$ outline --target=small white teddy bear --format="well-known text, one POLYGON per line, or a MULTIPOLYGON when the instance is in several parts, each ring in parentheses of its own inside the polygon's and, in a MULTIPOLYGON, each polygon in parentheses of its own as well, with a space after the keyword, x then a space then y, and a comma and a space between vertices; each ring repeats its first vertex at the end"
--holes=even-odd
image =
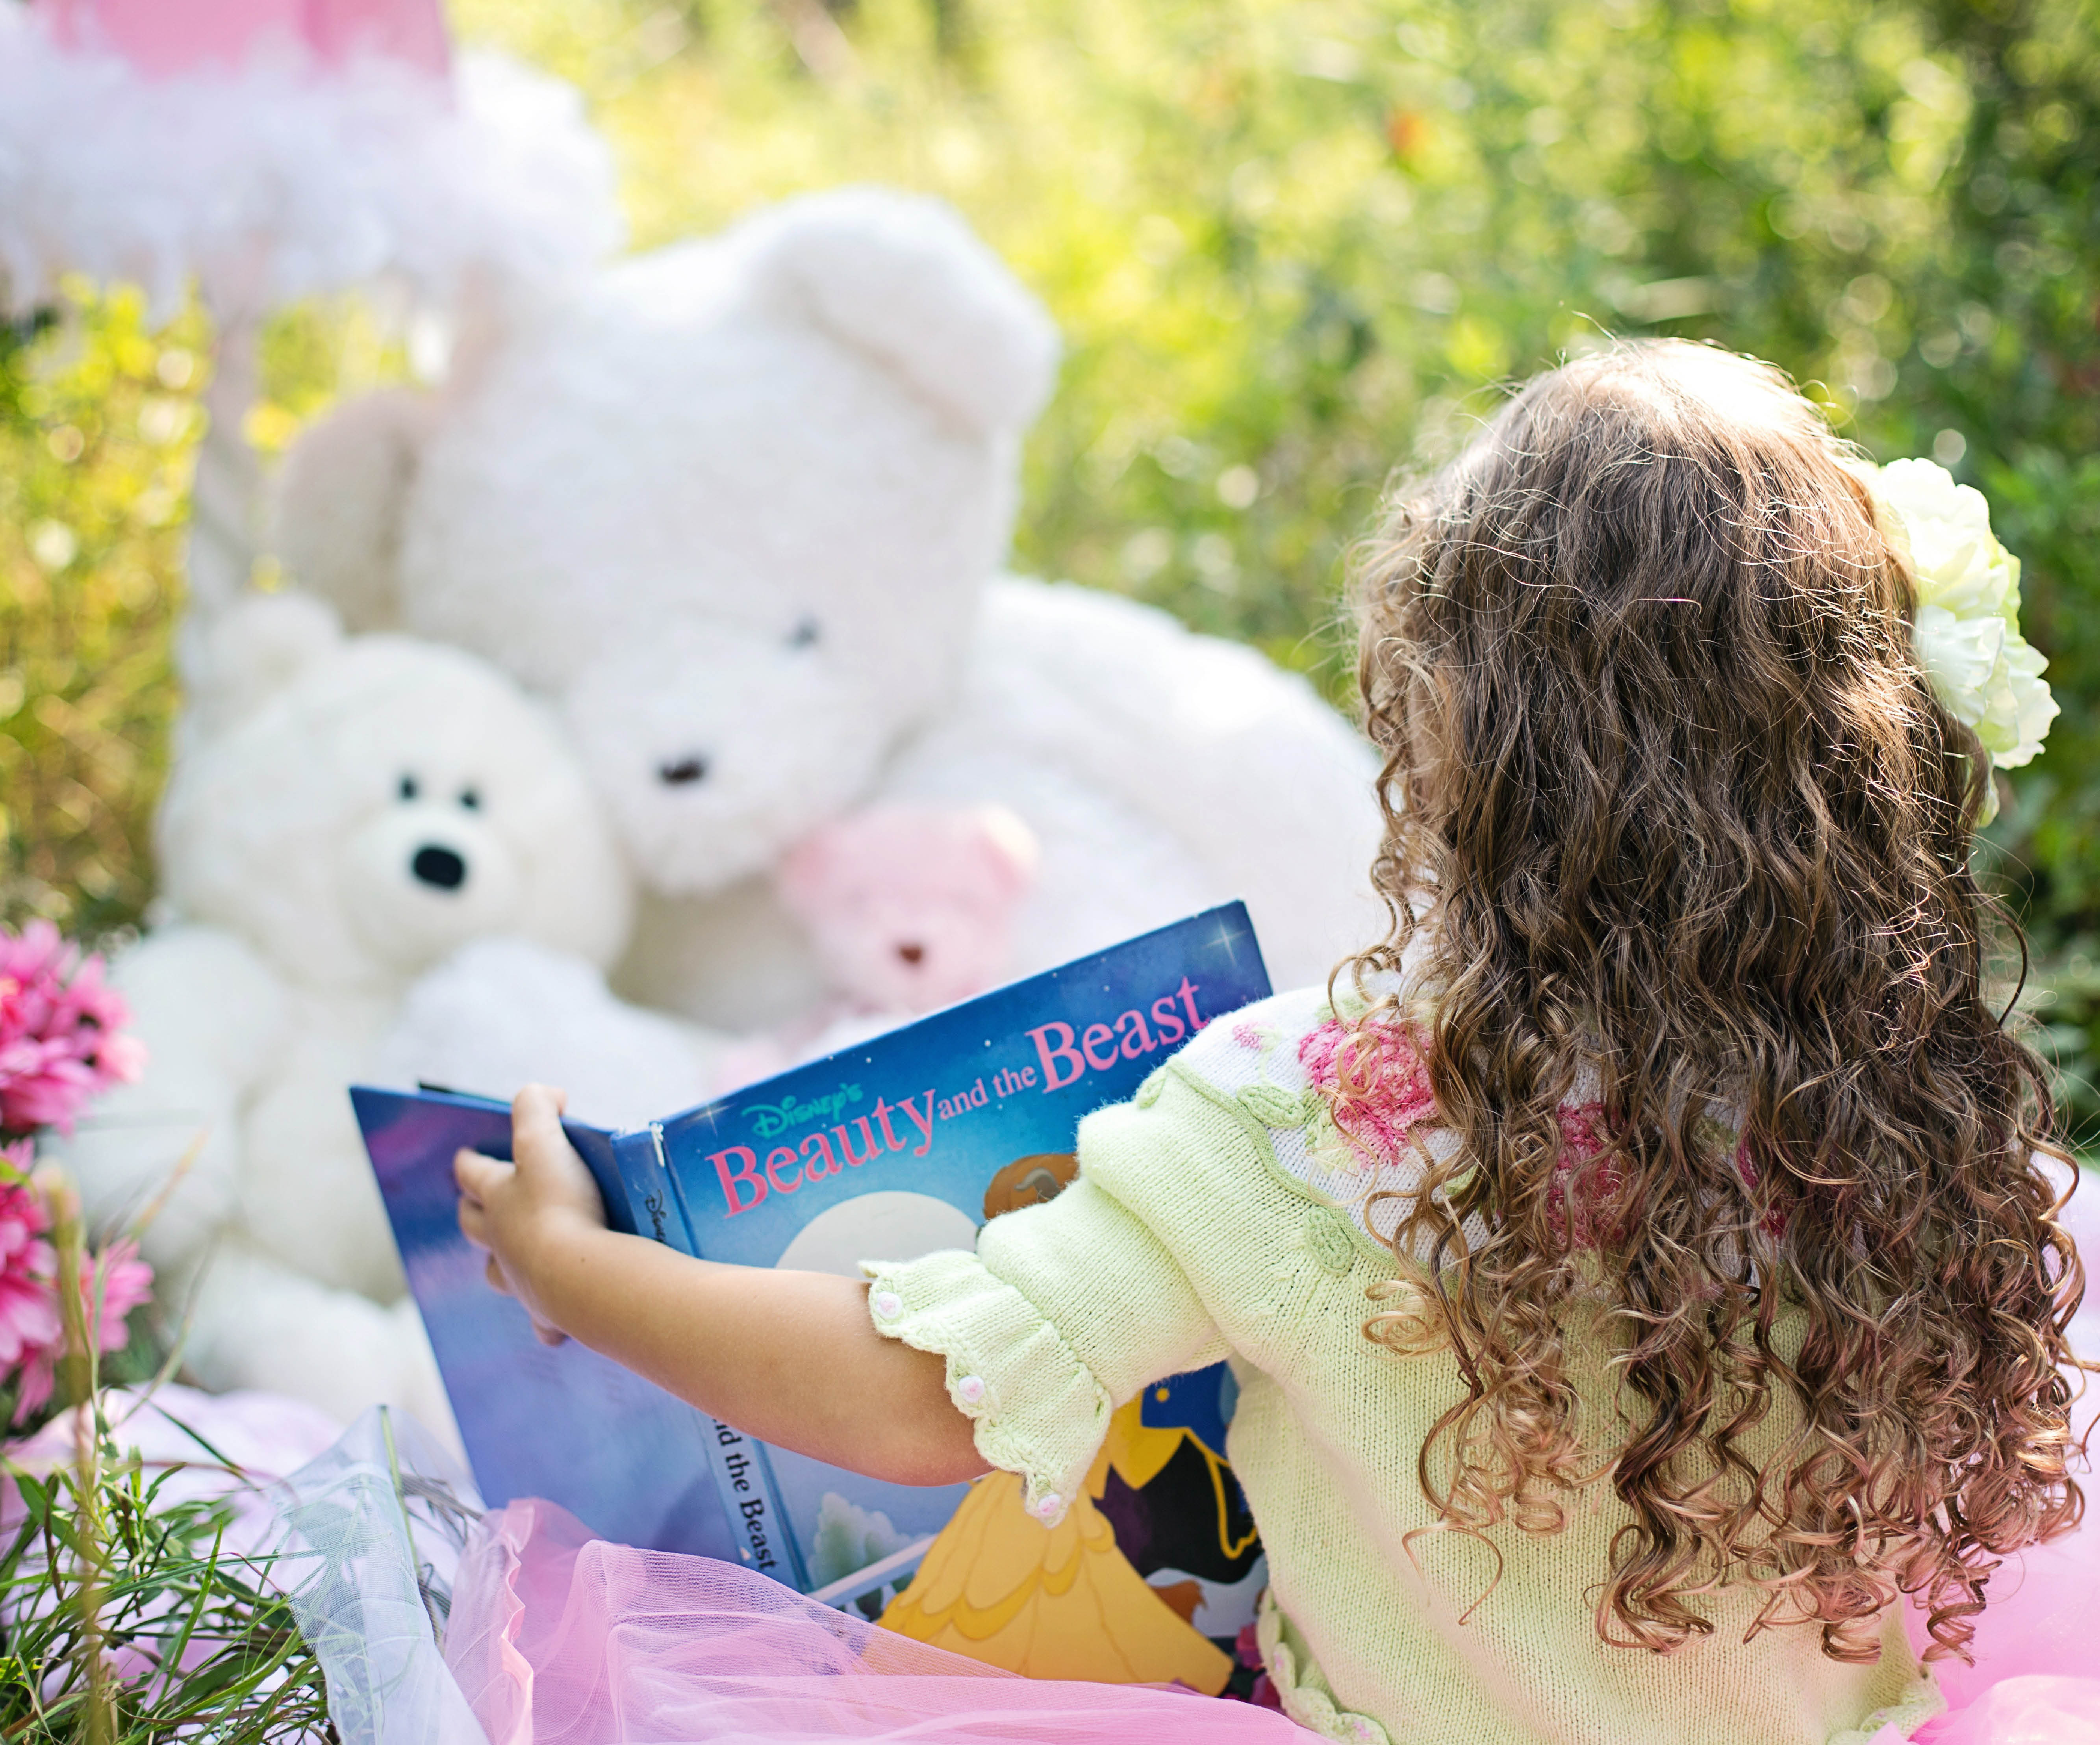
MULTIPOLYGON (((345 1421, 371 1403, 390 1401, 437 1427, 451 1421, 345 1093, 351 1082, 374 1076, 375 1056, 417 980, 468 941, 510 934, 553 975, 591 983, 625 943, 633 890, 593 792, 552 721, 506 677, 462 651, 386 636, 346 638, 329 610, 307 598, 253 596, 214 626, 209 637, 210 709, 176 764, 158 820, 164 905, 173 919, 119 958, 112 970, 151 1054, 143 1078, 106 1098, 70 1154, 94 1209, 105 1216, 144 1200, 188 1149, 196 1155, 144 1239, 169 1311, 191 1309, 185 1361, 207 1386, 262 1388, 302 1398, 345 1421)), ((673 1106, 694 1100, 706 1069, 705 1042, 664 1021, 625 1013, 638 1077, 673 1106)))

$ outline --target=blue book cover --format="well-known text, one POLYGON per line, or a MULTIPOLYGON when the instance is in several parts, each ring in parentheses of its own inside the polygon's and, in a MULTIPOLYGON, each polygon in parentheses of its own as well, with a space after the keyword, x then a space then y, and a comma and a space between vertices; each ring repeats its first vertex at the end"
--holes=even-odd
MULTIPOLYGON (((351 1097, 408 1276, 437 1358, 478 1486, 492 1506, 533 1495, 558 1502, 601 1534, 621 1542, 730 1558, 736 1554, 706 1455, 709 1421, 690 1407, 579 1344, 540 1345, 523 1308, 488 1286, 483 1256, 459 1234, 451 1159, 461 1147, 508 1158, 511 1124, 507 1106, 476 1098, 353 1087, 351 1097)), ((612 1135, 570 1123, 568 1133, 593 1169, 615 1227, 653 1235, 617 1173, 612 1135)))
MULTIPOLYGON (((616 1225, 713 1261, 860 1275, 858 1263, 972 1245, 987 1218, 1052 1196, 1070 1178, 1077 1124, 1092 1110, 1124 1098, 1199 1027, 1271 992, 1245 908, 1234 903, 976 998, 650 1126, 619 1136, 570 1125, 616 1225)), ((541 1347, 517 1305, 487 1288, 479 1257, 457 1234, 449 1158, 461 1143, 504 1155, 509 1132, 499 1107, 471 1097, 356 1090, 357 1111, 478 1479, 492 1503, 527 1494, 550 1497, 610 1537, 736 1559, 825 1600, 876 1615, 899 1599, 974 1487, 916 1488, 874 1482, 748 1439, 576 1346, 541 1347)), ((1146 1389, 1091 1500, 1114 1530, 1126 1563, 1203 1635, 1226 1636, 1251 1615, 1260 1553, 1221 1454, 1233 1387, 1224 1365, 1146 1389)))

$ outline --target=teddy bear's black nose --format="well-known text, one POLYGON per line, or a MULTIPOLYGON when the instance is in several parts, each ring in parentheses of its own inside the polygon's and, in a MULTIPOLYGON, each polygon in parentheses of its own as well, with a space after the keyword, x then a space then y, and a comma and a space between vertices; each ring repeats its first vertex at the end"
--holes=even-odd
POLYGON ((427 885, 446 890, 457 890, 466 880, 467 867, 464 859, 452 849, 427 844, 417 850, 411 861, 411 869, 416 879, 427 885))
POLYGON ((677 786, 692 784, 705 780, 710 765, 704 756, 695 753, 660 763, 657 771, 660 780, 666 785, 677 786))

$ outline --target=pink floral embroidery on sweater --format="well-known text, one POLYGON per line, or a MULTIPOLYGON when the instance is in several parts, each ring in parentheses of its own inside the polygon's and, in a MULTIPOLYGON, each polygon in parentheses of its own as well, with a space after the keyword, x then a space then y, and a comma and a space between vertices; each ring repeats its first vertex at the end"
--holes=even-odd
MULTIPOLYGON (((1418 1038, 1407 1027, 1372 1024, 1358 1027, 1330 1018, 1301 1037, 1297 1054, 1312 1087, 1325 1101, 1333 1125, 1357 1158, 1370 1164, 1395 1162, 1415 1129, 1436 1124, 1436 1109, 1418 1038), (1367 1081, 1361 1089, 1346 1094, 1340 1080, 1353 1038, 1361 1033, 1365 1049, 1351 1065, 1367 1081)), ((1562 1103, 1556 1111, 1560 1146, 1547 1189, 1546 1214, 1554 1230, 1578 1248, 1593 1248, 1623 1233, 1621 1226, 1599 1221, 1605 1208, 1619 1209, 1626 1177, 1611 1151, 1604 1104, 1590 1100, 1562 1103)), ((1755 1191, 1759 1176, 1746 1141, 1736 1149, 1733 1162, 1745 1187, 1755 1191)), ((1242 1046, 1261 1047, 1268 1039, 1251 1025, 1242 1024, 1233 1033, 1242 1046)), ((1784 1235, 1785 1214, 1774 1208, 1762 1222, 1775 1239, 1784 1235)))
MULTIPOLYGON (((1596 1221, 1597 1209, 1618 1201, 1626 1182, 1617 1162, 1604 1155, 1608 1147, 1602 1124, 1604 1112, 1601 1103, 1565 1104, 1557 1111, 1562 1146, 1548 1191, 1547 1213, 1556 1230, 1566 1235, 1572 1223, 1573 1242, 1579 1247, 1597 1247, 1605 1235, 1621 1235, 1619 1226, 1601 1226, 1596 1221)), ((1733 1164, 1745 1188, 1754 1192, 1760 1177, 1745 1139, 1733 1152, 1733 1164)), ((1787 1226, 1785 1213, 1775 1207, 1762 1218, 1762 1228, 1775 1239, 1783 1238, 1787 1226)))
POLYGON ((1413 1129, 1434 1120, 1436 1107, 1418 1046, 1409 1032, 1400 1027, 1369 1024, 1358 1029, 1332 1018, 1302 1037, 1298 1055, 1312 1087, 1325 1098, 1334 1124, 1358 1155, 1382 1162, 1396 1159, 1413 1129), (1350 1061, 1352 1077, 1360 1073, 1365 1082, 1360 1090, 1353 1084, 1346 1092, 1340 1081, 1344 1062, 1359 1035, 1364 1039, 1363 1053, 1350 1061))
POLYGON ((1608 1146, 1603 1127, 1604 1112, 1601 1102, 1564 1103, 1556 1111, 1561 1145, 1547 1192, 1546 1214, 1558 1234, 1571 1236, 1577 1247, 1596 1247, 1607 1231, 1595 1222, 1598 1208, 1616 1202, 1624 1186, 1624 1176, 1615 1161, 1605 1155, 1608 1146))

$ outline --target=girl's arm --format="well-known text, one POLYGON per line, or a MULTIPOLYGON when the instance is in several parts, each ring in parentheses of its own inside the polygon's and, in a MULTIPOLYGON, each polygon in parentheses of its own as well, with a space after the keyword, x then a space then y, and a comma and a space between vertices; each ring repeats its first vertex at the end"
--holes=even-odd
POLYGON ((880 1336, 869 1322, 864 1284, 829 1275, 731 1266, 696 1260, 651 1240, 608 1230, 594 1182, 560 1128, 562 1093, 535 1085, 514 1101, 514 1164, 464 1150, 455 1159, 461 1230, 488 1254, 490 1283, 521 1301, 545 1341, 573 1337, 748 1434, 873 1478, 914 1485, 950 1484, 987 1470, 974 1445, 972 1425, 947 1396, 944 1358, 880 1336))

